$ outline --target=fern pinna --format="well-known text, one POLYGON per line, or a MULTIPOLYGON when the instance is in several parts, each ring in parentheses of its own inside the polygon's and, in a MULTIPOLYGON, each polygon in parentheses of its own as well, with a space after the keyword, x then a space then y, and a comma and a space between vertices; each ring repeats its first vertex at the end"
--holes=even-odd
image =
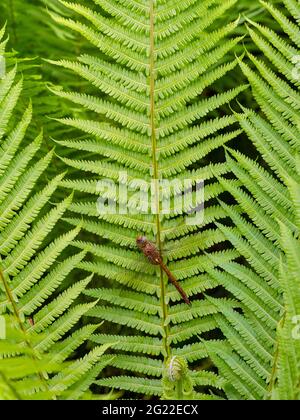
MULTIPOLYGON (((64 287, 63 282, 69 274, 84 257, 86 251, 76 252, 69 256, 66 250, 79 232, 79 226, 60 236, 48 237, 55 229, 56 224, 71 203, 72 195, 67 196, 64 200, 49 208, 48 203, 64 176, 60 174, 51 180, 42 188, 37 186, 37 182, 45 172, 53 155, 53 149, 45 157, 39 154, 42 138, 42 133, 32 140, 28 134, 32 116, 32 104, 26 104, 26 110, 22 110, 20 98, 23 80, 17 75, 17 67, 11 65, 12 58, 8 57, 8 68, 0 78, 0 175, 0 307, 1 323, 6 334, 0 341, 0 392, 1 398, 13 399, 80 398, 87 395, 90 384, 105 365, 105 359, 100 359, 108 345, 97 347, 81 359, 65 365, 65 360, 95 331, 97 325, 86 325, 70 334, 72 328, 88 310, 94 306, 94 302, 71 305, 91 280, 90 276, 76 282, 68 288, 64 287), (16 126, 13 116, 18 116, 17 111, 21 116, 16 126)), ((6 42, 3 29, 0 33, 0 56, 4 56, 6 42)))
POLYGON ((225 341, 208 343, 209 352, 223 377, 227 379, 226 393, 229 398, 246 399, 299 399, 300 354, 298 329, 300 300, 299 293, 299 149, 299 111, 300 107, 299 84, 299 55, 300 39, 299 16, 300 10, 299 1, 285 0, 286 10, 280 10, 268 3, 260 2, 278 24, 278 32, 249 20, 249 33, 253 41, 264 55, 264 60, 248 53, 249 63, 245 60, 240 62, 241 69, 250 82, 254 96, 261 109, 260 113, 247 109, 236 117, 261 156, 260 161, 255 161, 236 151, 228 149, 227 162, 243 187, 235 185, 236 181, 220 178, 222 186, 232 193, 237 202, 236 206, 221 205, 234 223, 234 227, 218 224, 221 231, 243 258, 235 261, 221 263, 219 269, 208 269, 211 276, 221 283, 242 305, 243 313, 233 310, 231 305, 216 299, 214 303, 221 313, 216 316, 216 321, 226 337, 225 341), (278 35, 279 29, 284 35, 278 35))
MULTIPOLYGON (((74 138, 57 141, 61 147, 73 149, 73 159, 62 158, 66 164, 84 172, 80 179, 71 176, 60 184, 77 192, 78 199, 69 207, 75 214, 66 219, 72 226, 82 222, 83 229, 94 235, 95 241, 74 241, 73 245, 89 251, 89 261, 81 262, 78 267, 99 276, 98 287, 88 291, 88 295, 99 300, 99 304, 89 311, 89 315, 123 326, 125 334, 113 335, 103 333, 94 335, 93 340, 100 344, 115 341, 113 348, 117 355, 109 364, 124 371, 124 375, 102 379, 96 384, 152 395, 177 398, 191 397, 194 393, 187 379, 185 386, 177 387, 167 367, 195 362, 207 357, 206 347, 199 341, 198 336, 215 328, 216 307, 200 294, 218 286, 205 272, 220 262, 227 263, 237 257, 237 251, 211 251, 215 258, 214 263, 204 255, 205 251, 224 240, 223 232, 211 228, 211 223, 225 215, 224 209, 216 203, 215 198, 225 190, 215 178, 228 172, 228 165, 222 162, 209 163, 208 155, 239 135, 234 115, 227 115, 225 106, 246 87, 242 86, 216 94, 213 88, 214 83, 233 70, 237 63, 229 53, 241 39, 232 35, 239 21, 225 24, 219 20, 237 1, 194 0, 174 1, 93 0, 89 7, 76 3, 61 1, 64 6, 78 16, 77 20, 50 13, 56 22, 83 35, 96 49, 95 55, 81 54, 76 61, 62 60, 52 63, 70 70, 91 83, 90 92, 69 91, 59 87, 51 87, 58 96, 71 102, 90 114, 90 118, 62 118, 60 122, 74 129, 74 138), (128 212, 123 214, 100 214, 97 210, 97 181, 104 178, 119 182, 119 173, 126 171, 128 182, 136 179, 148 182, 154 181, 157 214, 132 213, 132 200, 125 203, 128 212), (177 211, 174 202, 170 214, 162 214, 157 180, 174 178, 206 181, 205 198, 207 202, 203 226, 186 224, 186 213, 177 211), (143 233, 156 244, 165 261, 180 283, 192 302, 190 308, 180 301, 180 296, 161 271, 150 265, 137 250, 136 237, 143 233), (85 134, 84 138, 75 138, 78 130, 85 134), (221 108, 223 116, 217 117, 215 111, 221 108), (90 153, 90 159, 80 158, 86 152, 90 153), (177 357, 175 365, 169 361, 177 357), (163 374, 165 378, 163 382, 159 379, 163 374)), ((194 385, 220 387, 222 383, 212 372, 190 372, 194 385)), ((111 191, 106 191, 105 197, 115 199, 111 191)))

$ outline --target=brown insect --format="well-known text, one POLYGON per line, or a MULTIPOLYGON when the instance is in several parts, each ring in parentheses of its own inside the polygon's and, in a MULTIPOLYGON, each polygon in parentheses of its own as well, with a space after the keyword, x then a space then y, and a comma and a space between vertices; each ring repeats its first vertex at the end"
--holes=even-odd
POLYGON ((144 236, 138 236, 136 242, 138 247, 143 253, 150 263, 154 265, 159 265, 166 274, 171 282, 175 287, 182 297, 185 303, 189 305, 191 304, 186 294, 174 276, 163 262, 162 258, 156 246, 151 242, 144 236))
POLYGON ((31 318, 28 318, 28 321, 31 326, 34 326, 35 325, 33 317, 29 317, 31 318))

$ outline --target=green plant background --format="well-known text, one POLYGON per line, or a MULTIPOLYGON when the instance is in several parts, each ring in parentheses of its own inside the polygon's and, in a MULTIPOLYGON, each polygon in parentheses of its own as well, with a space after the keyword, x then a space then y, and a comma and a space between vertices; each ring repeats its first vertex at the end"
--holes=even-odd
POLYGON ((5 58, 6 73, 0 80, 0 271, 0 314, 5 317, 7 338, 0 341, 0 399, 255 399, 300 399, 300 248, 299 244, 300 202, 299 128, 300 124, 300 5, 298 0, 269 1, 229 0, 79 0, 75 2, 58 0, 2 0, 0 7, 0 56, 5 58), (96 212, 97 181, 102 178, 118 179, 118 172, 125 169, 130 177, 150 181, 155 178, 205 179, 205 219, 201 226, 186 226, 184 215, 173 210, 171 215, 122 215, 101 217, 96 212), (134 239, 143 233, 157 245, 164 259, 192 301, 190 308, 181 302, 179 294, 160 269, 150 265, 138 251, 134 239))

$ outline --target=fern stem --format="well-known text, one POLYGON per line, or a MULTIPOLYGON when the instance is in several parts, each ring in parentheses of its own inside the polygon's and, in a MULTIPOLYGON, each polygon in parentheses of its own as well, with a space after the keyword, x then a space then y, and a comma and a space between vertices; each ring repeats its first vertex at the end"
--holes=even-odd
POLYGON ((4 373, 0 371, 0 376, 2 380, 6 385, 14 396, 15 396, 16 400, 22 400, 22 398, 15 388, 11 385, 10 381, 9 381, 4 373))
MULTIPOLYGON (((8 284, 3 273, 1 269, 0 270, 0 277, 3 284, 8 301, 11 303, 14 315, 16 319, 20 329, 23 333, 25 342, 28 347, 32 353, 32 358, 34 363, 36 363, 37 357, 36 358, 36 353, 30 342, 27 337, 27 333, 20 316, 19 311, 16 304, 8 284)), ((41 381, 48 390, 48 388, 44 376, 39 370, 37 367, 37 369, 38 375, 41 381)))
MULTIPOLYGON (((8 301, 10 302, 12 306, 13 312, 20 328, 21 330, 24 334, 25 337, 26 335, 26 331, 19 315, 19 312, 12 295, 9 287, 7 283, 3 273, 1 269, 0 270, 0 275, 7 297, 8 301)), ((27 343, 26 337, 25 339, 26 343, 27 343)))
MULTIPOLYGON (((160 212, 159 188, 158 175, 157 152, 156 126, 155 123, 155 98, 154 94, 155 90, 155 50, 154 27, 154 0, 150 0, 150 73, 149 77, 150 89, 150 129, 151 133, 152 155, 153 175, 155 186, 155 205, 156 215, 155 213, 156 221, 156 239, 158 248, 161 255, 162 255, 161 227, 160 212)), ((162 326, 165 332, 164 343, 164 347, 167 357, 169 357, 171 353, 168 341, 169 327, 164 324, 167 317, 167 306, 165 302, 166 290, 166 285, 162 268, 160 266, 161 305, 163 317, 162 318, 162 326)))
POLYGON ((183 387, 183 380, 182 378, 177 382, 176 387, 176 394, 177 400, 182 400, 183 398, 183 391, 182 393, 183 387))
MULTIPOLYGON (((265 399, 271 399, 273 390, 276 384, 276 379, 278 366, 279 350, 279 343, 277 340, 275 347, 274 355, 273 360, 271 373, 269 383, 267 390, 267 393, 265 399)), ((285 314, 280 320, 278 323, 278 327, 276 328, 282 327, 285 321, 285 314)))

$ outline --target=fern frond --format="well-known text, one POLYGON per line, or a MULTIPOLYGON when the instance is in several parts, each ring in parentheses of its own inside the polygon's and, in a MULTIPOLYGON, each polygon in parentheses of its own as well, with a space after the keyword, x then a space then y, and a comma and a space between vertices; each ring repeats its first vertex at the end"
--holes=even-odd
MULTIPOLYGON (((110 363, 117 368, 150 375, 162 376, 150 362, 147 368, 146 359, 134 354, 161 355, 166 359, 188 343, 196 351, 197 335, 218 328, 214 318, 216 309, 204 298, 193 304, 193 296, 218 286, 218 282, 204 273, 220 263, 229 263, 239 256, 238 251, 221 249, 212 253, 214 260, 207 259, 205 252, 227 240, 222 230, 211 229, 211 224, 225 217, 227 212, 215 201, 225 189, 214 177, 226 175, 231 169, 220 158, 210 163, 210 156, 243 133, 237 127, 237 117, 227 112, 229 103, 249 86, 244 85, 218 90, 218 83, 234 72, 238 61, 230 54, 242 37, 232 35, 238 25, 238 20, 224 23, 223 19, 236 0, 172 1, 95 0, 82 3, 61 1, 71 14, 67 16, 51 13, 55 22, 88 40, 95 52, 86 51, 75 60, 61 59, 49 62, 54 66, 66 69, 89 84, 90 88, 83 91, 72 87, 51 86, 50 90, 64 102, 72 103, 80 113, 58 119, 74 133, 83 132, 83 137, 69 136, 57 141, 62 161, 75 170, 69 179, 61 181, 60 185, 75 191, 75 202, 68 208, 76 215, 65 218, 74 227, 82 220, 83 229, 94 237, 72 242, 75 247, 88 252, 88 261, 79 262, 76 267, 97 275, 100 283, 85 294, 102 302, 88 311, 90 316, 129 328, 130 337, 120 334, 113 349, 130 352, 130 357, 118 354, 110 363), (118 183, 124 170, 128 174, 122 185, 130 184, 137 188, 140 179, 149 185, 159 179, 172 181, 190 179, 195 187, 201 178, 209 183, 204 194, 208 203, 203 224, 187 224, 187 217, 203 201, 182 185, 170 193, 170 213, 162 214, 161 202, 169 193, 164 187, 158 200, 158 214, 144 214, 135 202, 114 196, 112 189, 101 194, 101 198, 109 199, 119 205, 124 204, 126 211, 113 214, 100 214, 96 206, 97 196, 97 181, 106 178, 118 183), (178 303, 180 296, 160 270, 152 266, 137 252, 135 240, 139 234, 144 234, 157 245, 162 256, 191 299, 193 307, 187 308, 178 303), (175 198, 184 193, 197 203, 178 210, 175 198), (78 171, 85 174, 84 180, 78 175, 78 171)), ((96 381, 98 385, 162 396, 163 388, 159 380, 120 376, 96 381)), ((103 334, 92 337, 99 344, 116 337, 103 334)), ((193 353, 188 360, 199 360, 207 354, 199 349, 198 357, 193 353)), ((207 383, 219 383, 208 375, 207 383)))
POLYGON ((109 378, 101 379, 95 382, 96 384, 101 386, 108 387, 116 389, 123 389, 137 393, 160 396, 162 395, 162 390, 161 381, 157 379, 140 378, 138 377, 123 376, 119 375, 118 377, 113 377, 109 378))
MULTIPOLYGON (((37 135, 31 131, 32 108, 30 103, 16 124, 14 114, 18 115, 22 81, 16 81, 18 75, 16 66, 0 79, 0 138, 1 142, 0 153, 0 212, 1 216, 0 231, 1 244, 0 255, 0 313, 6 324, 6 337, 0 339, 0 389, 2 399, 47 399, 64 398, 64 393, 74 382, 66 381, 68 366, 66 360, 74 349, 83 344, 95 330, 95 326, 88 325, 80 332, 74 333, 72 344, 66 336, 72 328, 92 306, 94 302, 84 305, 71 306, 74 301, 85 288, 91 278, 76 282, 65 290, 65 282, 67 277, 85 255, 84 251, 70 256, 68 248, 79 232, 80 225, 58 237, 54 228, 71 203, 72 195, 65 197, 55 205, 50 204, 54 194, 63 178, 64 174, 58 174, 49 181, 44 174, 52 159, 53 150, 45 155, 40 149, 43 139, 42 134, 37 135), (64 386, 51 387, 51 382, 55 377, 59 377, 64 386)), ((98 361, 100 354, 98 359, 91 359, 84 369, 81 365, 76 371, 76 380, 80 380, 98 361)), ((99 352, 101 347, 96 347, 94 351, 99 352)), ((85 382, 86 389, 92 384, 85 382)), ((5 33, 1 30, 0 37, 5 33)))
POLYGON ((250 36, 257 51, 256 55, 247 53, 252 65, 238 59, 242 71, 248 79, 261 113, 242 108, 244 114, 236 114, 237 120, 259 153, 256 161, 235 150, 230 149, 226 161, 241 185, 234 185, 234 181, 220 177, 220 182, 232 195, 239 205, 235 206, 220 203, 235 226, 218 223, 219 229, 240 254, 240 259, 219 264, 219 268, 207 269, 209 274, 241 303, 241 310, 237 311, 220 299, 206 298, 215 303, 218 310, 215 319, 226 339, 214 342, 207 340, 205 344, 209 355, 219 370, 219 374, 226 379, 225 392, 229 399, 299 399, 299 341, 291 337, 297 333, 297 315, 299 311, 299 233, 299 219, 298 204, 300 180, 298 166, 299 140, 299 81, 295 75, 297 68, 292 66, 294 57, 299 53, 299 9, 295 1, 286 0, 281 11, 276 5, 261 1, 262 6, 275 18, 277 31, 264 25, 248 19, 250 36), (258 58, 261 50, 263 59, 258 58))

